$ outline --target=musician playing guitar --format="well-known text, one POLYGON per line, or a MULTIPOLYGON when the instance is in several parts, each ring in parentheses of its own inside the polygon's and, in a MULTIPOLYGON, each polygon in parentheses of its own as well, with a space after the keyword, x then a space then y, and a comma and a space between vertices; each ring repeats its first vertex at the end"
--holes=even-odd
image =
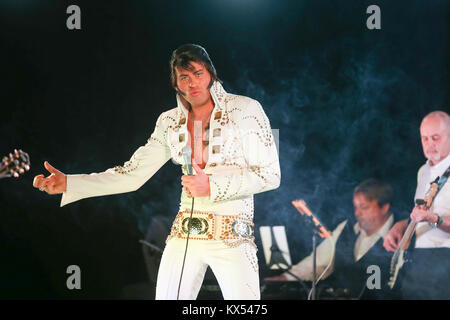
MULTIPOLYGON (((450 299, 448 269, 450 265, 450 183, 446 183, 449 174, 450 160, 450 117, 446 112, 436 111, 427 115, 422 121, 420 130, 423 152, 428 160, 418 171, 418 182, 415 197, 416 204, 410 215, 411 221, 418 224, 415 228, 415 238, 414 249, 411 253, 410 263, 406 265, 403 271, 406 277, 399 283, 404 299, 450 299), (437 193, 430 207, 419 199, 425 199, 434 182, 437 188, 437 193)), ((408 225, 408 219, 397 222, 385 237, 383 245, 388 252, 398 250, 400 241, 403 237, 408 225)))

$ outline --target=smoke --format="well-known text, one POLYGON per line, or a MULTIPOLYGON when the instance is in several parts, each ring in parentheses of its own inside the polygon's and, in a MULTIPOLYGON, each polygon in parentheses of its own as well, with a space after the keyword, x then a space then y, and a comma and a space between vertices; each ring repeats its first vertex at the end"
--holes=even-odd
MULTIPOLYGON (((318 48, 296 58, 298 62, 291 70, 275 67, 277 63, 268 63, 265 72, 279 75, 276 81, 271 78, 271 87, 266 86, 255 70, 246 69, 234 83, 225 83, 225 87, 231 92, 248 96, 260 101, 271 123, 272 129, 279 129, 279 154, 282 178, 280 188, 255 197, 255 220, 258 225, 286 225, 291 252, 300 257, 307 255, 311 240, 310 226, 305 223, 290 203, 295 199, 304 199, 312 211, 332 230, 342 221, 353 216, 352 196, 354 187, 363 180, 374 177, 387 181, 393 185, 396 195, 393 207, 397 218, 404 218, 411 206, 418 160, 420 161, 421 152, 418 140, 418 119, 414 108, 409 108, 409 104, 420 91, 420 85, 400 66, 386 66, 383 53, 386 47, 377 45, 369 50, 357 51, 358 44, 346 39, 323 48, 318 48), (408 91, 408 97, 398 95, 408 91), (329 61, 341 61, 336 65, 329 61)), ((235 55, 235 64, 243 65, 235 55)))
MULTIPOLYGON (((353 215, 352 189, 365 178, 376 177, 391 183, 396 196, 391 210, 398 218, 407 217, 412 207, 418 167, 424 162, 418 131, 421 118, 430 111, 440 109, 449 110, 448 100, 448 2, 434 0, 431 4, 420 1, 381 1, 382 31, 368 31, 365 26, 367 2, 358 4, 342 1, 273 1, 274 5, 255 3, 247 4, 236 13, 236 6, 218 2, 211 7, 203 3, 197 5, 173 3, 163 5, 134 1, 131 9, 123 4, 81 4, 89 19, 81 34, 68 33, 64 26, 64 6, 36 5, 36 1, 8 2, 0 5, 4 24, 2 36, 3 88, 1 94, 4 116, 0 129, 3 154, 20 147, 31 155, 32 171, 19 180, 3 180, 0 191, 5 237, 11 238, 20 235, 28 240, 63 236, 69 224, 88 232, 102 222, 129 223, 145 234, 152 219, 160 218, 168 228, 178 210, 180 195, 180 169, 170 161, 136 192, 84 200, 59 209, 59 198, 44 195, 31 188, 33 176, 45 172, 41 164, 45 159, 67 174, 99 172, 127 161, 135 149, 145 143, 172 90, 168 84, 167 63, 170 51, 181 43, 196 42, 205 46, 212 58, 227 91, 256 99, 261 103, 274 129, 279 129, 279 155, 282 179, 280 189, 255 195, 256 236, 259 243, 258 227, 264 225, 285 225, 294 263, 311 251, 311 228, 291 204, 292 200, 302 198, 329 229, 334 229, 339 222, 353 215)), ((175 99, 171 96, 170 105, 165 110, 175 107, 175 99)))

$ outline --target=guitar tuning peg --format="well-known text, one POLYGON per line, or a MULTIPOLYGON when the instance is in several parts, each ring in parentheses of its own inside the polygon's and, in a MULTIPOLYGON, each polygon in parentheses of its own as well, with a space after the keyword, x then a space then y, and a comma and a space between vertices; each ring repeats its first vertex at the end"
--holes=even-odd
POLYGON ((10 170, 10 174, 16 178, 20 177, 19 176, 19 175, 12 167, 10 170))

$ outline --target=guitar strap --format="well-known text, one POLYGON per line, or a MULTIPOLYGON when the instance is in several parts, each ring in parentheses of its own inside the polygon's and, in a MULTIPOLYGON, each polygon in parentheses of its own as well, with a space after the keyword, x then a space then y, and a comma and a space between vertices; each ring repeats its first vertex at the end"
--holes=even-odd
MULTIPOLYGON (((450 176, 450 165, 440 178, 439 175, 434 181, 429 184, 432 185, 433 183, 437 183, 437 190, 435 195, 433 198, 432 203, 433 203, 439 192, 447 181, 449 176, 450 176)), ((427 193, 430 192, 431 188, 430 186, 430 188, 427 193)))
POLYGON ((450 165, 439 180, 438 183, 438 189, 437 193, 439 192, 442 187, 448 179, 448 178, 450 175, 450 165))
MULTIPOLYGON (((450 176, 450 165, 442 175, 440 178, 438 175, 434 181, 430 183, 430 187, 428 191, 427 192, 427 196, 430 191, 431 191, 431 187, 435 182, 437 184, 437 188, 436 193, 431 202, 430 207, 436 198, 439 192, 447 181, 449 176, 450 176)), ((416 237, 421 235, 421 234, 426 231, 430 229, 429 228, 428 226, 422 227, 418 229, 416 226, 415 235, 416 237)))

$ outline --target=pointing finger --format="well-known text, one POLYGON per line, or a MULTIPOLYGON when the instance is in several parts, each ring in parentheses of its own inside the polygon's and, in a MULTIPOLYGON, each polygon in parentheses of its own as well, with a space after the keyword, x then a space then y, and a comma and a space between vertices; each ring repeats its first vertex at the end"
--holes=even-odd
POLYGON ((59 171, 48 163, 46 160, 44 163, 45 168, 51 173, 59 173, 59 171))

